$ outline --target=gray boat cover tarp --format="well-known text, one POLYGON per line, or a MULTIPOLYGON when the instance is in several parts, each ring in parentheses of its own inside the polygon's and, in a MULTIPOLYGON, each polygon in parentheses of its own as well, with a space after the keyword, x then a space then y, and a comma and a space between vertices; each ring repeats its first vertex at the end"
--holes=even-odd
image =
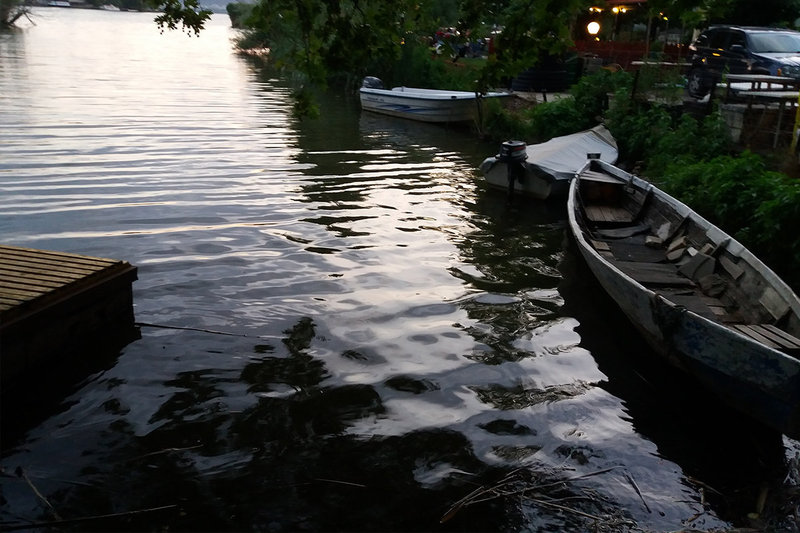
POLYGON ((524 166, 532 166, 545 173, 551 175, 556 179, 571 179, 579 169, 583 167, 587 160, 587 154, 594 153, 600 154, 600 159, 611 164, 616 163, 618 152, 616 141, 605 126, 599 125, 591 129, 569 135, 554 138, 544 143, 527 146, 526 151, 528 157, 524 166))
MULTIPOLYGON (((618 156, 617 143, 609 131, 604 125, 599 125, 591 129, 568 135, 554 138, 541 144, 527 145, 526 150, 527 158, 523 165, 530 171, 537 175, 549 175, 555 180, 569 180, 583 167, 587 160, 587 154, 596 153, 602 161, 614 164, 618 156)), ((496 157, 489 157, 480 166, 485 175, 497 162, 496 157)))

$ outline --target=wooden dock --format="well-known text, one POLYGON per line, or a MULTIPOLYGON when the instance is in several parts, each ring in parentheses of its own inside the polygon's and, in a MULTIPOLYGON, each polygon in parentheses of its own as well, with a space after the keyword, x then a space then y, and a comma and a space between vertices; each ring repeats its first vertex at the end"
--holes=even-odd
POLYGON ((57 368, 72 364, 85 355, 100 350, 117 350, 139 336, 134 323, 132 284, 137 278, 137 269, 125 261, 0 245, 0 376, 4 393, 15 386, 23 376, 34 377, 47 368, 57 368))

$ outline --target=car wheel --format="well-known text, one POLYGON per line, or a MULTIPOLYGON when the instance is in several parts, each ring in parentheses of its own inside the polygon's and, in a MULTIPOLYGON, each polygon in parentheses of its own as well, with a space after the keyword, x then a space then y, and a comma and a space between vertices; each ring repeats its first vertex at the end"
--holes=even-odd
POLYGON ((700 68, 694 68, 688 73, 687 90, 689 96, 699 99, 704 97, 710 91, 709 74, 700 68))

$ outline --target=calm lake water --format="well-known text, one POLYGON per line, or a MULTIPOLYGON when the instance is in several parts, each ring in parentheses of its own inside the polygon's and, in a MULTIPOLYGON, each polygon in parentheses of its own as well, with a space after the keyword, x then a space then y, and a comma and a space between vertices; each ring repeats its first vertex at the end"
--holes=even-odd
POLYGON ((335 91, 320 96, 321 119, 298 121, 291 117, 288 83, 233 53, 228 17, 217 15, 198 39, 176 32, 160 34, 151 14, 41 8, 25 31, 0 34, 0 234, 3 243, 128 260, 140 269, 133 296, 142 337, 55 391, 43 386, 28 400, 5 400, 0 518, 3 527, 121 513, 113 517, 65 524, 65 530, 591 531, 598 518, 608 531, 709 529, 748 525, 762 487, 769 487, 766 512, 791 529, 778 508, 789 459, 800 446, 746 423, 661 365, 646 363, 651 355, 589 276, 566 238, 563 207, 530 202, 507 205, 505 195, 485 189, 476 166, 497 149, 468 131, 361 114, 356 96, 335 91), (480 487, 500 487, 511 494, 486 491, 453 507, 480 487))

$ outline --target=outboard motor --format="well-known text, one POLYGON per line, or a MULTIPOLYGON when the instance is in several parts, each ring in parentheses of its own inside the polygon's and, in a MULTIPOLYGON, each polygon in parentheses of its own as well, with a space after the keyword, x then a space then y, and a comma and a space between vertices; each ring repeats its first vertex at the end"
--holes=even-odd
POLYGON ((366 76, 362 81, 362 87, 365 88, 380 89, 384 89, 383 81, 378 78, 371 76, 366 76))
POLYGON ((495 157, 498 162, 506 163, 507 168, 508 188, 508 196, 510 202, 513 198, 514 186, 515 181, 522 182, 525 172, 524 163, 527 159, 526 145, 523 141, 511 140, 502 143, 500 151, 495 157))

